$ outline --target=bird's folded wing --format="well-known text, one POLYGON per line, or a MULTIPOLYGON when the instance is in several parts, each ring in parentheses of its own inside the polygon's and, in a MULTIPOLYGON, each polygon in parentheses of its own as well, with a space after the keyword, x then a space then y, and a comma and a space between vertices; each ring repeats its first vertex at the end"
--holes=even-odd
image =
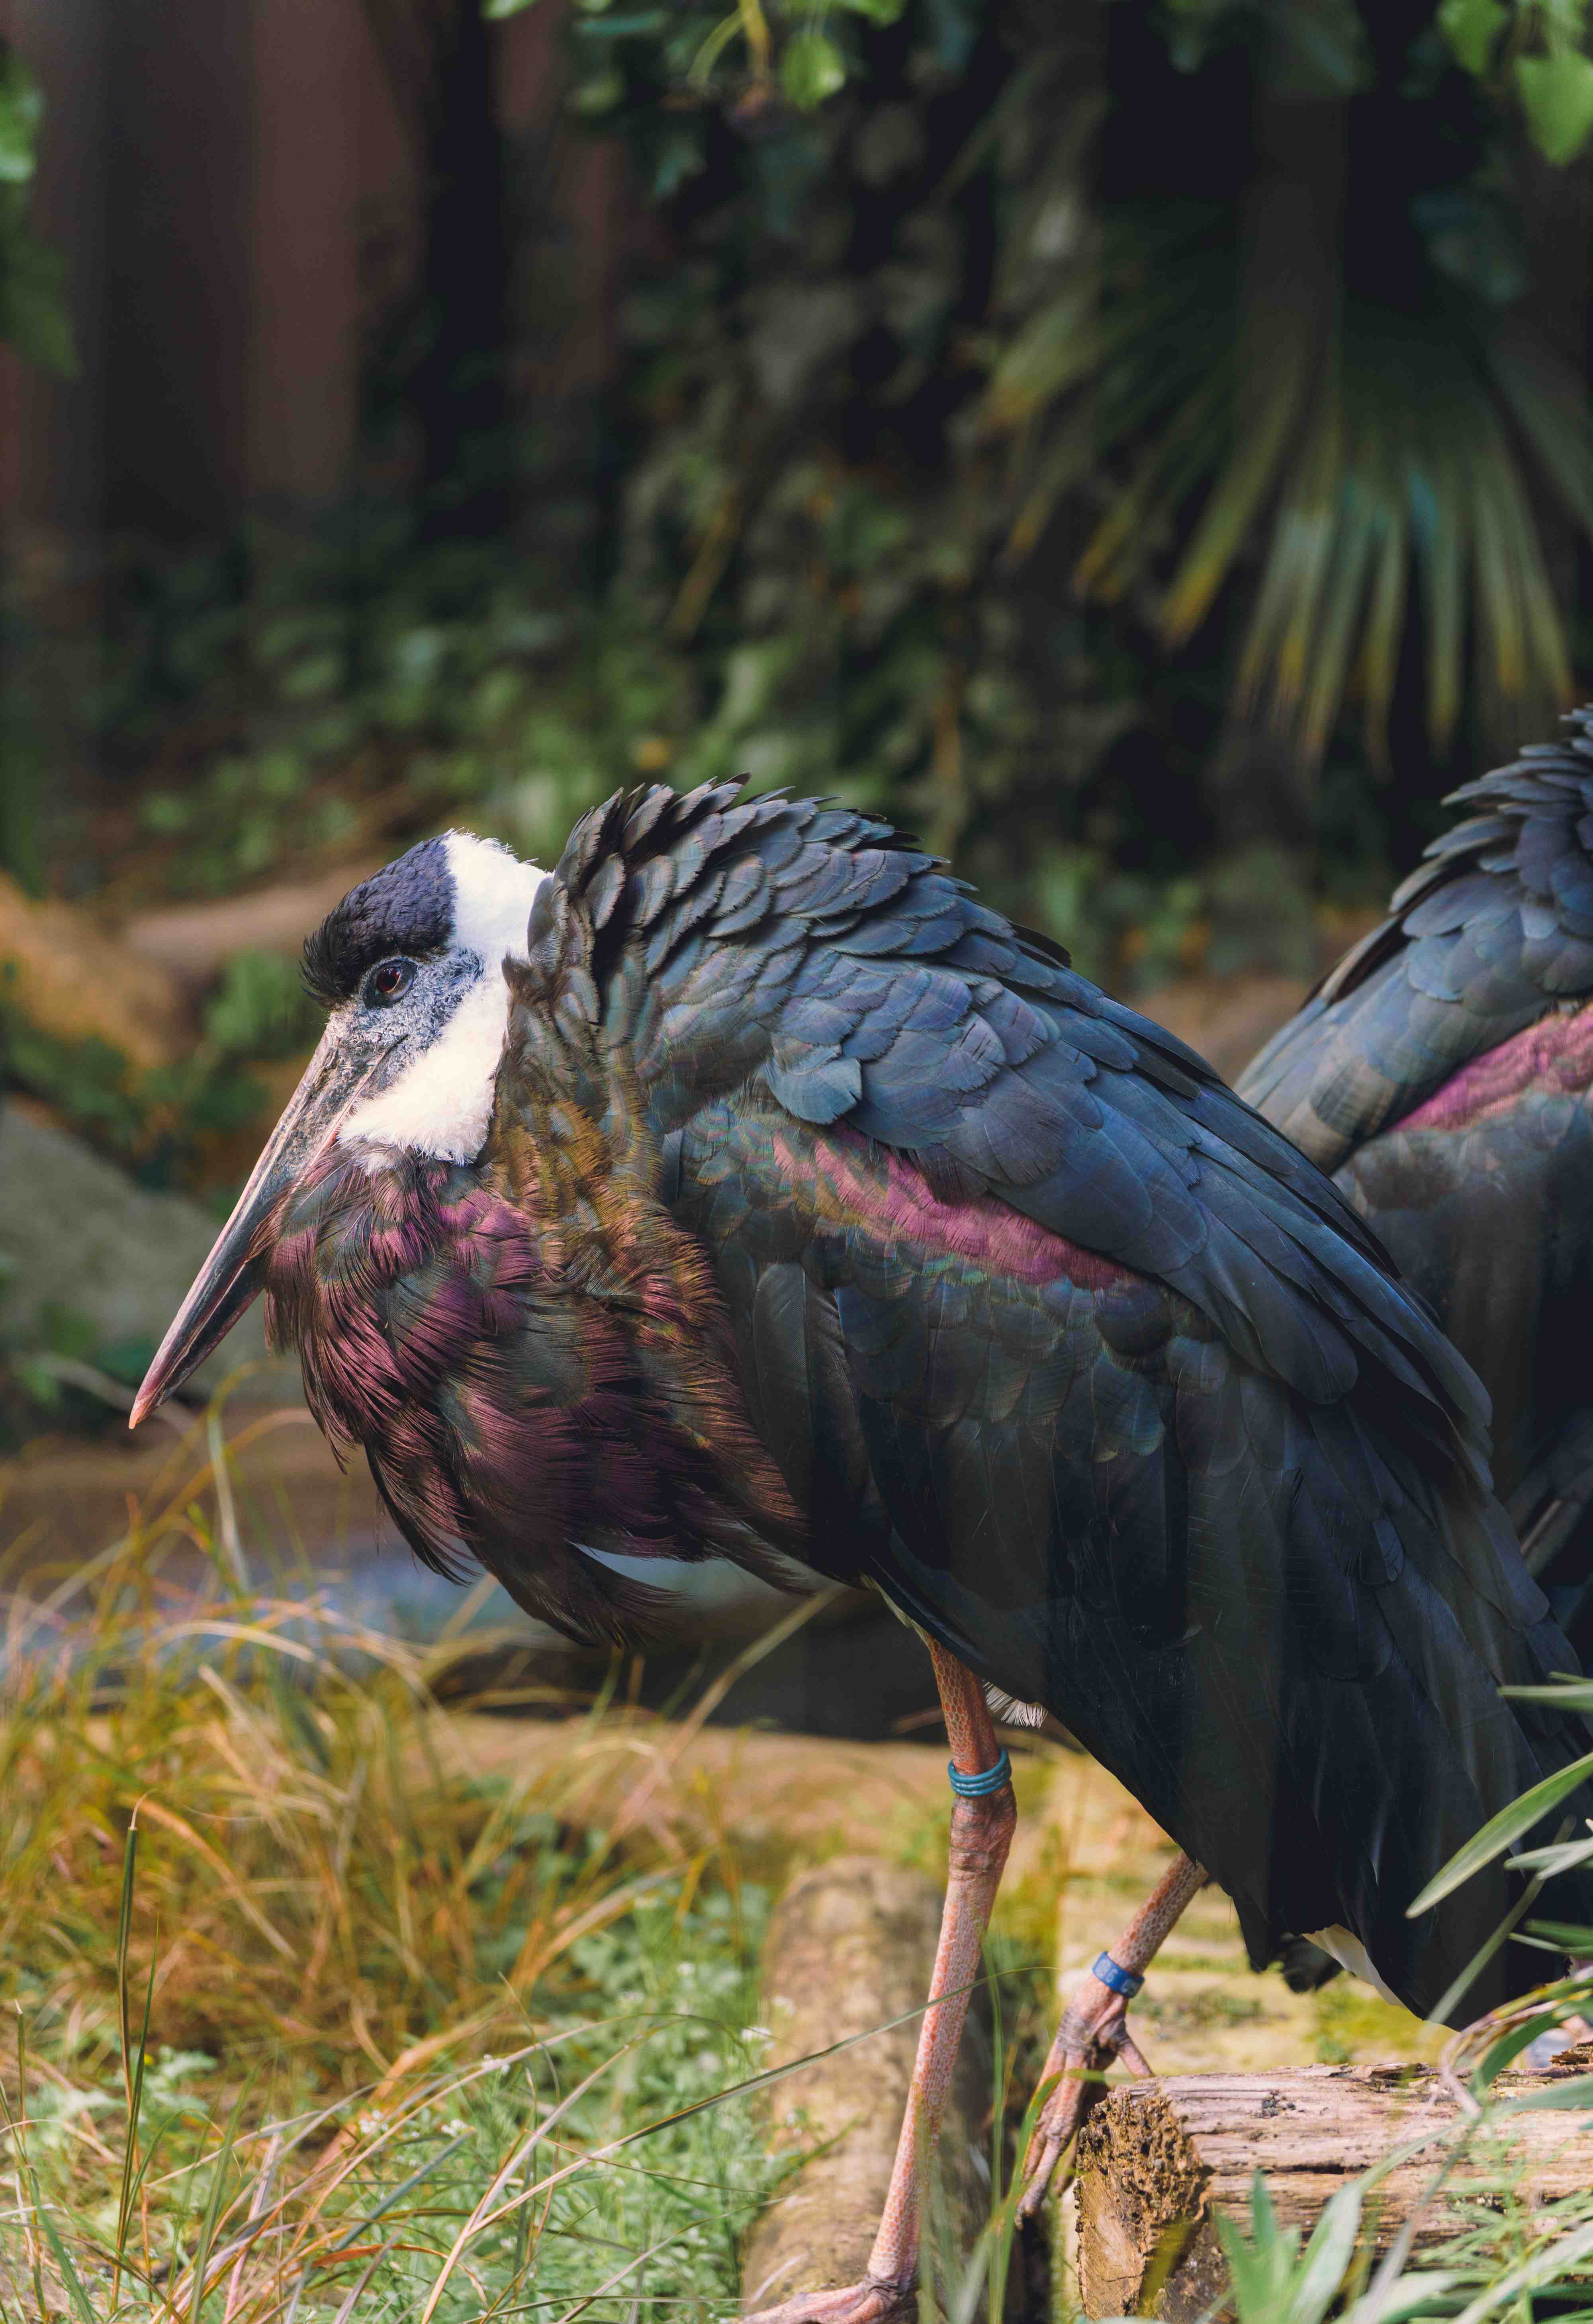
POLYGON ((1258 1962, 1284 1932, 1344 1920, 1401 1972, 1402 1987, 1435 1997, 1508 1904, 1505 1878, 1480 1886, 1443 1927, 1404 1923, 1404 1904, 1479 1824, 1558 1760, 1498 1697, 1497 1682, 1541 1680, 1554 1653, 1541 1595, 1498 1557, 1505 1543, 1456 1479, 1448 1497, 1369 1422, 1360 1396, 1313 1406, 1246 1359, 1186 1297, 1027 1225, 990 1197, 942 1204, 916 1167, 844 1129, 795 1124, 766 1094, 750 1093, 702 1109, 682 1142, 677 1210, 711 1254, 733 1329, 749 1411, 809 1516, 812 1557, 840 1580, 873 1582, 899 1609, 1009 1694, 1046 1703, 1234 1896, 1258 1962), (1500 1576, 1490 1595, 1476 1584, 1490 1545, 1500 1576))
POLYGON ((510 1070, 534 1071, 537 1044, 589 1025, 605 1056, 636 1079, 657 1135, 679 1130, 713 1099, 756 1083, 796 1122, 842 1126, 913 1159, 937 1196, 992 1195, 1032 1225, 1178 1290, 1250 1361, 1312 1399, 1333 1400, 1360 1375, 1397 1384, 1399 1408, 1413 1427, 1464 1438, 1478 1462, 1485 1405, 1474 1378, 1395 1282, 1379 1249, 1331 1185, 1174 1038, 1113 1001, 883 825, 843 809, 777 798, 741 800, 729 785, 681 797, 658 788, 612 801, 583 820, 532 915, 530 969, 517 974, 510 1070))
POLYGON ((1593 991, 1593 714, 1580 712, 1566 742, 1531 747, 1515 761, 1453 794, 1476 811, 1430 846, 1423 863, 1394 896, 1388 918, 1347 954, 1300 1011, 1260 1052, 1238 1082, 1238 1092, 1325 1170, 1335 1171, 1367 1140, 1423 1105, 1470 1063, 1516 1035, 1557 1005, 1593 991))

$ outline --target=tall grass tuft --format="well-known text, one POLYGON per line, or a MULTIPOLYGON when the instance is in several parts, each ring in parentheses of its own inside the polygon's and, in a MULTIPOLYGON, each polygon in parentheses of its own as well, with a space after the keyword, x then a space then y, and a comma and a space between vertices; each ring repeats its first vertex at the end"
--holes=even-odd
POLYGON ((11 2027, 0 2061, 0 2320, 59 2317, 82 2324, 368 2324, 509 2317, 637 2319, 722 2312, 735 2299, 737 2236, 788 2163, 769 2160, 742 2087, 760 2069, 755 1965, 764 1901, 668 1781, 676 1744, 646 1718, 571 1716, 509 1774, 473 1768, 436 1688, 465 1652, 457 1640, 422 1651, 341 1617, 308 1574, 265 1591, 251 1585, 226 1491, 213 1541, 197 1493, 129 1530, 90 1570, 8 1600, 0 1678, 0 2000, 11 2027))

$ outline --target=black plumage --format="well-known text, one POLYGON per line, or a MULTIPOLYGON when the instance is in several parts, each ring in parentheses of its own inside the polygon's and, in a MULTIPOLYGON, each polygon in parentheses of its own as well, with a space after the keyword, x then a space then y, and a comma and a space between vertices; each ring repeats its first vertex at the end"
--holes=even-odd
MULTIPOLYGON (((1487 1483, 1485 1395, 1331 1181, 1171 1036, 1110 1000, 883 824, 839 807, 715 787, 619 796, 581 821, 551 879, 508 872, 513 909, 478 941, 438 927, 437 892, 454 861, 418 850, 340 906, 309 951, 325 989, 341 992, 373 948, 393 952, 404 985, 341 1007, 136 1400, 150 1410, 262 1288, 327 1431, 364 1445, 391 1513, 420 1554, 448 1572, 474 1554, 533 1610, 582 1636, 619 1637, 657 1616, 678 1559, 710 1554, 803 1587, 820 1574, 873 1585, 934 1644, 943 1701, 966 1749, 996 1749, 970 1674, 1063 1720, 1231 1895, 1257 1967, 1290 1939, 1342 1925, 1412 2008, 1432 2009, 1520 1894, 1518 1877, 1496 1864, 1415 1920, 1406 1906, 1485 1819, 1588 1746, 1584 1721, 1500 1696, 1572 1662, 1487 1483)), ((1452 2010, 1473 2012, 1536 1980, 1541 1957, 1506 1946, 1452 2010)), ((1561 1914, 1593 1919, 1593 1876, 1564 1878, 1561 1914)))
MULTIPOLYGON (((1405 1904, 1485 1817, 1588 1744, 1580 1723, 1501 1702, 1499 1682, 1534 1682, 1571 1662, 1488 1491, 1478 1386, 1395 1281, 1377 1243, 1328 1182, 1186 1049, 1022 937, 886 827, 837 809, 717 789, 616 798, 581 824, 532 918, 529 969, 518 970, 498 1109, 545 1128, 574 1094, 629 1157, 657 1141, 655 1191, 712 1259, 749 1415, 807 1521, 806 1558, 837 1578, 868 1581, 985 1679, 1060 1716, 1233 1896, 1257 1965, 1288 1936, 1343 1923, 1413 2007, 1430 2008, 1507 1906, 1514 1883, 1499 1869, 1414 1923, 1405 1904)), ((1466 2008, 1532 1981, 1536 1964, 1506 1948, 1466 2008)))
POLYGON ((367 970, 391 955, 422 960, 441 953, 452 934, 456 887, 448 867, 445 840, 425 841, 350 891, 311 935, 304 945, 303 973, 306 989, 322 1006, 330 1009, 353 997, 367 970))
POLYGON ((1588 1319, 1593 1301, 1593 711, 1574 714, 1564 741, 1537 746, 1453 795, 1470 813, 1429 848, 1421 866, 1395 894, 1387 918, 1351 951, 1240 1078, 1239 1091, 1329 1171, 1483 1379, 1491 1401, 1495 1480, 1563 1625, 1584 1654, 1593 1639, 1593 1367, 1588 1357, 1588 1319))

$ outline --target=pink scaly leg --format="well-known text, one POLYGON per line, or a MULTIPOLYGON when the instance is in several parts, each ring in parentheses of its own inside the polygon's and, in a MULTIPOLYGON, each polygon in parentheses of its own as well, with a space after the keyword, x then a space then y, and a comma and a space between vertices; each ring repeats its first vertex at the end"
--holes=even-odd
POLYGON ((1180 1854, 1103 1960, 1116 1968, 1127 1989, 1115 1989, 1091 1970, 1076 1989, 1063 2017, 1041 2076, 1042 2081, 1061 2076, 1040 2116, 1027 2165, 1027 2176, 1018 2211, 1019 2219, 1030 2218, 1039 2207, 1059 2157, 1075 2135, 1105 2070, 1119 2058, 1139 2077, 1153 2071, 1127 2031, 1128 2006, 1159 1948, 1209 1876, 1186 1855, 1180 1854))
MULTIPOLYGON (((982 1941, 1017 1821, 1011 1781, 981 1796, 957 1796, 952 1812, 947 1887, 936 1959, 889 2188, 864 2279, 843 2290, 796 2297, 749 2320, 750 2324, 907 2324, 915 2317, 924 2179, 938 2135, 972 1986, 980 1973, 982 1941)), ((981 1685, 956 1659, 934 1644, 930 1646, 954 1766, 961 1776, 976 1776, 1005 1766, 981 1685)))

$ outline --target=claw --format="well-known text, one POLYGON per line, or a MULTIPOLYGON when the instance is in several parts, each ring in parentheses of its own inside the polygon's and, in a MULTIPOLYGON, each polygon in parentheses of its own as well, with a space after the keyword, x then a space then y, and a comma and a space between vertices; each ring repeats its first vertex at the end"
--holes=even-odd
POLYGON ((1061 2158, 1076 2135, 1086 2115, 1101 2092, 1103 2076, 1116 2061, 1125 2063, 1136 2078, 1152 2078, 1153 2070, 1127 2029, 1127 2001, 1091 1975, 1086 1978, 1064 2014, 1041 2077, 1043 2082, 1056 2075, 1056 2084, 1042 2110, 1026 2162, 1026 2179, 1017 2214, 1020 2223, 1035 2217, 1061 2158))
POLYGON ((915 2281, 898 2279, 895 2282, 871 2277, 844 2289, 796 2296, 775 2308, 757 2311, 745 2324, 914 2324, 918 2310, 915 2281))

